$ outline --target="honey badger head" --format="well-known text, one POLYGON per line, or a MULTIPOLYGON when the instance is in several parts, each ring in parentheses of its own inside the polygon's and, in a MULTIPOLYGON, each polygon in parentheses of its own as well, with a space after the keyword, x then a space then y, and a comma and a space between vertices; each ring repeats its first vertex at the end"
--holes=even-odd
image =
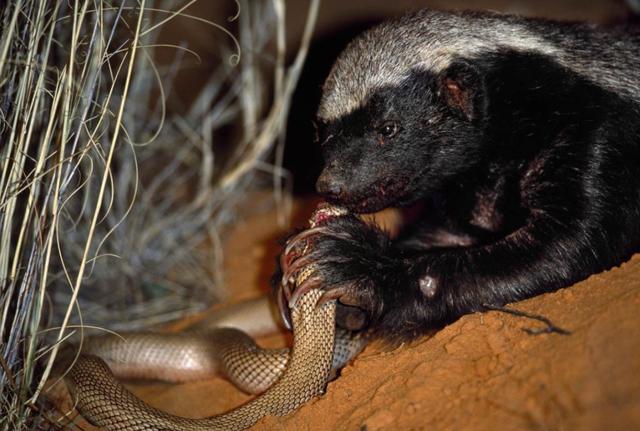
POLYGON ((350 43, 335 63, 325 83, 318 116, 321 129, 319 139, 326 164, 317 182, 318 192, 356 212, 373 212, 387 207, 407 204, 439 188, 447 181, 463 173, 478 160, 488 104, 483 72, 473 59, 506 44, 511 48, 530 49, 544 52, 552 50, 522 27, 517 38, 509 39, 512 29, 502 28, 517 25, 506 18, 488 14, 474 16, 423 11, 373 28, 350 43))
POLYGON ((387 207, 407 204, 439 188, 443 183, 472 166, 478 158, 484 114, 483 84, 480 76, 470 64, 460 63, 443 75, 417 69, 410 72, 407 77, 395 85, 378 88, 362 106, 343 116, 323 123, 320 142, 325 164, 317 183, 317 190, 331 201, 338 202, 356 212, 374 212, 387 207))

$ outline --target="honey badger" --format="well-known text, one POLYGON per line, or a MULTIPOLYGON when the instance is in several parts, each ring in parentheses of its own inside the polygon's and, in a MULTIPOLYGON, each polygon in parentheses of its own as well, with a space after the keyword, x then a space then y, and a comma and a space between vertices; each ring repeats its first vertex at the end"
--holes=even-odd
POLYGON ((352 216, 329 219, 322 226, 289 239, 278 277, 289 279, 311 264, 315 272, 291 293, 278 282, 282 310, 310 288, 324 289, 326 299, 338 299, 344 310, 361 310, 363 318, 341 323, 347 327, 365 326, 387 339, 408 339, 466 314, 556 290, 627 260, 640 245, 640 33, 630 29, 601 29, 594 26, 487 13, 421 11, 374 27, 352 41, 337 59, 324 85, 318 116, 321 149, 325 163, 316 188, 328 201, 347 208, 353 213, 370 213, 389 207, 406 208, 410 221, 395 239, 352 216))

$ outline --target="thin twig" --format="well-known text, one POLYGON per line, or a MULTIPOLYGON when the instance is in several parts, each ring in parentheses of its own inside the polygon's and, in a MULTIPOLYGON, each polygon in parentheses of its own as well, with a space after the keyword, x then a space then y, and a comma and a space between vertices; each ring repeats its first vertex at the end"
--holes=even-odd
POLYGON ((557 333, 563 335, 570 335, 571 332, 556 325, 549 319, 544 316, 502 306, 484 304, 483 307, 488 310, 497 311, 516 316, 539 321, 545 324, 547 327, 539 328, 520 328, 529 335, 536 335, 552 333, 557 333))
POLYGON ((17 385, 11 369, 7 363, 6 362, 3 356, 0 353, 0 365, 4 371, 4 372, 7 377, 12 390, 17 390, 17 385))

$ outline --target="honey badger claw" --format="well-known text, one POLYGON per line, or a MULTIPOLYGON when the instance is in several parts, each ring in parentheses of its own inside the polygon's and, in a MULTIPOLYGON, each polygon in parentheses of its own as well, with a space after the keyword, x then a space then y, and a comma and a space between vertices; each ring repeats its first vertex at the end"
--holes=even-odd
POLYGON ((281 317, 287 328, 291 329, 290 309, 294 308, 302 293, 321 286, 322 280, 317 276, 313 276, 314 261, 318 257, 312 256, 311 252, 314 239, 320 236, 329 236, 346 239, 347 235, 337 232, 331 231, 324 225, 331 219, 348 214, 346 209, 323 202, 319 204, 309 220, 310 228, 301 232, 288 240, 284 250, 279 259, 282 276, 276 298, 281 317))

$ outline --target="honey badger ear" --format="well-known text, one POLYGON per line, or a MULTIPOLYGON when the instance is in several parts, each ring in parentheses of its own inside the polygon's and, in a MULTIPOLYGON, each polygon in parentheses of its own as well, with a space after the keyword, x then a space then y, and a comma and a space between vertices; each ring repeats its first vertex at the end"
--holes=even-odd
POLYGON ((438 82, 438 93, 446 104, 456 113, 462 116, 469 121, 475 122, 484 118, 487 103, 486 100, 485 82, 479 69, 472 64, 465 61, 458 61, 453 63, 445 70, 440 74, 438 82))

